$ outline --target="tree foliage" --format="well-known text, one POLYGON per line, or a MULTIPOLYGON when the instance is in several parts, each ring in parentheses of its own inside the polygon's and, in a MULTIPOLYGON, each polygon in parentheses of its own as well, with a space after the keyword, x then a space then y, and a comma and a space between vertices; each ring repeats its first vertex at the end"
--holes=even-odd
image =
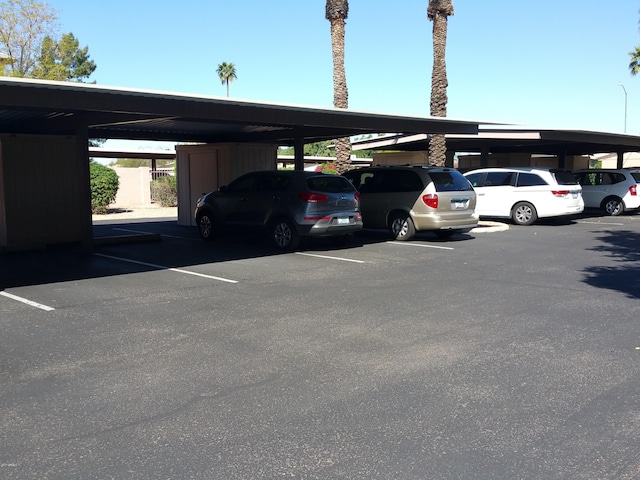
POLYGON ((633 51, 629 52, 631 59, 629 65, 629 70, 632 75, 636 75, 640 70, 640 46, 637 46, 633 51))
POLYGON ((0 4, 0 51, 9 57, 4 60, 5 67, 2 73, 15 77, 65 81, 86 81, 96 68, 95 63, 90 59, 87 46, 80 48, 78 39, 70 32, 59 36, 58 14, 48 3, 35 0, 6 0, 0 4))
POLYGON ((71 33, 63 34, 59 42, 54 41, 51 37, 47 36, 43 41, 38 64, 34 70, 34 77, 41 79, 63 81, 72 81, 84 82, 95 71, 96 67, 95 63, 89 59, 88 48, 87 46, 80 48, 78 39, 71 33))
POLYGON ((58 16, 56 11, 46 3, 35 0, 7 0, 0 4, 0 48, 12 58, 8 68, 8 76, 23 77, 32 77, 34 71, 37 66, 42 44, 47 36, 54 36, 58 26, 58 16))
POLYGON ((90 165, 91 208, 93 214, 103 214, 107 212, 108 205, 114 202, 116 197, 119 186, 119 177, 113 169, 93 161, 90 165))
POLYGON ((229 97, 229 84, 237 79, 237 74, 234 63, 223 62, 218 65, 217 72, 222 84, 226 84, 226 96, 229 97))
POLYGON ((157 202, 163 207, 173 207, 177 206, 177 180, 175 176, 163 176, 151 182, 151 195, 153 200, 157 202))
MULTIPOLYGON (((150 159, 132 158, 120 158, 115 161, 110 163, 111 166, 115 166, 127 168, 151 167, 152 163, 150 159)), ((156 168, 162 168, 173 167, 175 164, 175 160, 170 160, 160 159, 156 161, 156 168)))

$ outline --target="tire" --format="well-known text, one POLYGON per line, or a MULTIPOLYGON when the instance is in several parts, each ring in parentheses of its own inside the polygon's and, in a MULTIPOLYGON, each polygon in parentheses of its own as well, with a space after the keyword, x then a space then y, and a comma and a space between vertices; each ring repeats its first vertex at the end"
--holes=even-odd
POLYGON ((601 209, 603 210, 606 215, 613 216, 617 216, 621 214, 624 210, 624 204, 622 200, 618 197, 608 197, 603 200, 601 205, 601 209))
POLYGON ((406 213, 396 213, 391 218, 389 228, 394 239, 398 241, 406 241, 410 240, 414 237, 416 232, 414 223, 410 216, 406 213))
POLYGON ((198 215, 196 220, 198 231, 202 239, 209 241, 213 241, 215 234, 214 227, 215 223, 214 222, 213 217, 210 212, 202 212, 198 214, 198 215))
POLYGON ((537 213, 535 207, 531 204, 527 202, 519 202, 512 208, 511 217, 513 222, 517 225, 530 225, 537 220, 537 213))
POLYGON ((291 221, 285 218, 279 218, 272 224, 271 231, 271 237, 274 244, 279 250, 292 250, 298 247, 300 243, 300 236, 291 221))

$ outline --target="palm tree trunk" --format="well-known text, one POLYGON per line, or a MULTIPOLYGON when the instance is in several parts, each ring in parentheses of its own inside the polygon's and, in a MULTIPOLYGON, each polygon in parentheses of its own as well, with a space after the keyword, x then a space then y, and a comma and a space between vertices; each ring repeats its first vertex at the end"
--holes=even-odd
MULTIPOLYGON (((348 109, 348 93, 344 61, 345 27, 345 20, 348 13, 348 2, 345 0, 339 0, 335 2, 328 0, 327 5, 327 19, 329 19, 331 27, 331 36, 333 67, 334 107, 348 109)), ((336 170, 338 174, 344 173, 350 167, 351 144, 349 136, 335 140, 336 160, 336 170)))
MULTIPOLYGON (((448 15, 453 15, 453 5, 449 2, 441 2, 436 0, 429 5, 428 16, 433 22, 433 63, 430 109, 431 116, 446 117, 448 100, 447 93, 448 82, 447 77, 445 57, 447 34, 448 15)), ((436 134, 431 136, 429 144, 429 161, 430 165, 444 166, 446 159, 446 140, 444 134, 436 134)))

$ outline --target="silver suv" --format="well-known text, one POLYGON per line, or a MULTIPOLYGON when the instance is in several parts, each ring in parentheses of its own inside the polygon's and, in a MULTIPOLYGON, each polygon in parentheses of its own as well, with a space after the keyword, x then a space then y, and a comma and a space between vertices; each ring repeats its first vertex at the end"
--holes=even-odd
POLYGON ((354 169, 344 174, 360 192, 360 206, 365 228, 388 228, 396 240, 410 240, 417 231, 432 231, 439 237, 448 237, 456 233, 464 233, 477 226, 478 217, 475 213, 476 195, 471 185, 460 172, 452 168, 397 166, 378 166, 354 169))
POLYGON ((350 182, 342 176, 302 171, 281 171, 273 170, 248 173, 216 191, 205 195, 198 200, 195 211, 196 224, 201 237, 211 241, 219 230, 249 231, 254 229, 265 230, 279 249, 295 249, 303 236, 346 236, 361 230, 363 226, 359 205, 359 194, 350 182))

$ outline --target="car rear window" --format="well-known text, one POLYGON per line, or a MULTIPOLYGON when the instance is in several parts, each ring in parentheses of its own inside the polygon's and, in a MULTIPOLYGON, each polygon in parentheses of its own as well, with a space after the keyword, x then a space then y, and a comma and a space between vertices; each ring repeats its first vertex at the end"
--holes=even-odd
POLYGON ((635 179, 636 183, 640 183, 640 172, 631 172, 632 177, 635 179))
POLYGON ((578 181, 572 173, 568 170, 562 170, 552 169, 550 171, 556 180, 559 185, 577 185, 578 181))
POLYGON ((355 187, 344 177, 335 175, 323 175, 321 176, 308 177, 306 181, 308 188, 314 191, 329 193, 347 193, 355 191, 355 187))
POLYGON ((451 171, 447 172, 428 172, 435 186, 436 190, 440 192, 445 191, 471 191, 473 189, 470 183, 463 175, 456 171, 451 171))

